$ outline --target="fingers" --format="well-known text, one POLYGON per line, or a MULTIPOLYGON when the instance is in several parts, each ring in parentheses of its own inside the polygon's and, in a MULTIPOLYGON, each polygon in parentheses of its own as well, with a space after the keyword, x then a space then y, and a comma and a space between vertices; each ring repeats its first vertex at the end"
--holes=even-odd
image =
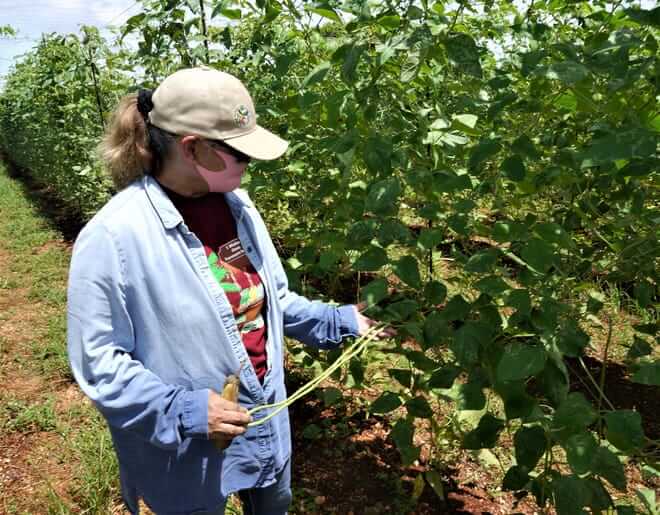
POLYGON ((216 426, 214 431, 209 434, 213 438, 216 434, 219 438, 217 439, 227 439, 229 436, 229 439, 244 434, 248 429, 244 426, 235 425, 228 423, 221 423, 216 426))
POLYGON ((252 421, 252 419, 247 413, 247 411, 239 410, 222 410, 219 414, 222 422, 237 425, 246 425, 252 421))
MULTIPOLYGON (((358 326, 360 335, 366 335, 370 328, 379 323, 378 322, 365 316, 358 312, 358 326)), ((385 338, 390 338, 395 336, 398 334, 395 328, 389 327, 385 327, 377 332, 374 337, 378 339, 385 338)))
POLYGON ((210 438, 218 440, 229 440, 246 432, 246 426, 252 421, 252 417, 248 413, 247 409, 236 403, 226 400, 216 392, 211 392, 209 397, 208 416, 208 430, 210 438))

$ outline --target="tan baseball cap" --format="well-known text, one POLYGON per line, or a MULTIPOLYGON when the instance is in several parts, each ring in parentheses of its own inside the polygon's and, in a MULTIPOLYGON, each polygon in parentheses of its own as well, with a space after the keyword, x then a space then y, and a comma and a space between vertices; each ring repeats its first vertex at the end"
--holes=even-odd
POLYGON ((152 97, 153 108, 149 113, 149 121, 155 126, 175 134, 196 134, 209 139, 222 140, 228 145, 255 159, 262 160, 271 160, 279 157, 287 150, 288 142, 256 124, 256 115, 252 98, 241 81, 232 75, 206 66, 196 68, 182 69, 168 76, 156 89, 152 97))

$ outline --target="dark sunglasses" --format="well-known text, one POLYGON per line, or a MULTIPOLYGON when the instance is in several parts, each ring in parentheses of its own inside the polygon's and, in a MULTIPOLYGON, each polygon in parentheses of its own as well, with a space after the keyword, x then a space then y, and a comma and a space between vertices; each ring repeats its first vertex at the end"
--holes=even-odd
POLYGON ((242 162, 251 162, 251 157, 229 146, 223 142, 219 140, 203 139, 209 146, 215 150, 224 152, 233 156, 237 161, 242 162))

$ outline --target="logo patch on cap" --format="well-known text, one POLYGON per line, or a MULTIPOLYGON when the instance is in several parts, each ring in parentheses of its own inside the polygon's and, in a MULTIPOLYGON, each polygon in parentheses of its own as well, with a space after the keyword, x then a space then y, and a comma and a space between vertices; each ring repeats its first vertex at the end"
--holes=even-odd
POLYGON ((244 128, 248 126, 250 122, 251 114, 249 110, 246 106, 241 104, 242 105, 237 106, 234 112, 234 122, 237 128, 244 128))

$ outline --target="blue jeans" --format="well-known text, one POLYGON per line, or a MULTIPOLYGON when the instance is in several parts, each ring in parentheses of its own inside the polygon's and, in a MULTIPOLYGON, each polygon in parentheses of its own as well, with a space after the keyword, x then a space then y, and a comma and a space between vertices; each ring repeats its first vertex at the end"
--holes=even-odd
POLYGON ((279 474, 275 483, 265 488, 254 488, 237 492, 242 502, 244 515, 285 515, 287 512, 292 499, 292 494, 290 484, 291 475, 290 471, 291 461, 289 458, 285 467, 279 474))
MULTIPOLYGON (((290 485, 291 479, 291 460, 289 459, 283 470, 278 475, 275 483, 263 488, 254 488, 246 490, 242 490, 238 492, 239 498, 241 499, 244 515, 286 515, 292 499, 292 494, 290 485)), ((225 504, 216 510, 202 513, 196 512, 196 515, 225 515, 225 504)), ((138 513, 137 510, 128 509, 133 513, 138 513)))

